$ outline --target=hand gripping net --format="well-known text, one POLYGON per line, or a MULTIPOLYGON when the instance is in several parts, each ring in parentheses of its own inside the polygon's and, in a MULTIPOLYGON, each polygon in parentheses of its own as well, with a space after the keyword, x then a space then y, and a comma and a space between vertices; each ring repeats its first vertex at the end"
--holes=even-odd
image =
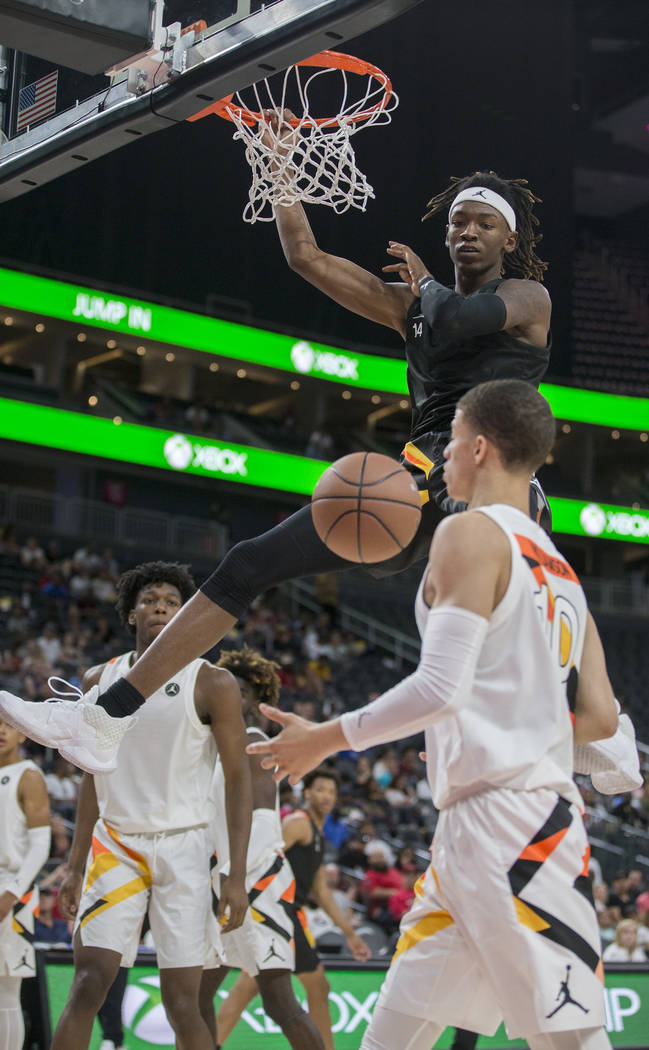
POLYGON ((351 138, 362 126, 390 123, 392 112, 399 102, 387 76, 377 67, 348 55, 326 51, 286 69, 283 77, 281 91, 276 102, 267 78, 249 89, 254 94, 256 109, 248 108, 239 93, 216 104, 214 111, 236 124, 234 139, 244 141, 246 158, 252 170, 252 182, 243 216, 246 222, 273 221, 276 206, 289 206, 299 202, 329 205, 339 214, 352 207, 365 210, 368 198, 374 198, 374 190, 357 166, 351 138), (312 96, 321 87, 330 88, 329 83, 322 84, 323 79, 339 81, 342 96, 338 113, 332 117, 311 116, 312 96), (262 118, 263 111, 273 111, 278 118, 276 127, 262 118), (287 109, 303 111, 296 119, 283 120, 281 115, 287 109), (362 75, 367 78, 358 98, 358 88, 362 75))

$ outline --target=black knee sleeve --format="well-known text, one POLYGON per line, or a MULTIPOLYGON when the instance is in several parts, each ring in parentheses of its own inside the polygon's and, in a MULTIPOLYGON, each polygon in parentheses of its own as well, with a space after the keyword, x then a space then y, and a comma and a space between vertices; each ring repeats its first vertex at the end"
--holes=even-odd
POLYGON ((275 528, 255 538, 241 542, 230 550, 217 569, 201 586, 201 592, 231 615, 239 618, 254 598, 266 590, 283 582, 307 575, 350 568, 350 563, 331 552, 319 538, 313 525, 310 506, 306 506, 275 528))

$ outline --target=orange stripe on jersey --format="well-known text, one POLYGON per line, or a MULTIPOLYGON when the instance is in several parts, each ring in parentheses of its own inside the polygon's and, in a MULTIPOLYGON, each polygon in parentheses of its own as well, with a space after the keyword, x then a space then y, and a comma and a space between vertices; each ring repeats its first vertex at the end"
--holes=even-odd
POLYGON ((589 865, 591 853, 591 849, 590 844, 587 844, 584 854, 582 859, 583 863, 582 869, 580 873, 581 876, 588 878, 589 872, 589 865))
POLYGON ((603 963, 601 958, 595 970, 595 975, 604 986, 604 972, 603 963))
POLYGON ((519 856, 519 860, 529 860, 541 863, 545 861, 558 845, 570 828, 565 827, 555 833, 542 841, 528 844, 519 856))
POLYGON ((579 580, 569 564, 562 559, 550 554, 526 536, 514 534, 523 556, 535 562, 537 566, 553 575, 579 584, 579 580))

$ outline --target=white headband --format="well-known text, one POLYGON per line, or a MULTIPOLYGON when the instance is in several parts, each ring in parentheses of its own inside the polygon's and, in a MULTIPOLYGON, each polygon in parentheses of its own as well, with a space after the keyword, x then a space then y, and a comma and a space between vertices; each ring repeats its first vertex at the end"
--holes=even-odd
POLYGON ((516 231, 516 216, 514 211, 510 204, 500 195, 494 191, 486 187, 476 186, 466 188, 458 194, 452 203, 449 210, 449 220, 454 207, 459 203, 465 201, 478 199, 483 201, 499 212, 505 219, 511 231, 516 231))

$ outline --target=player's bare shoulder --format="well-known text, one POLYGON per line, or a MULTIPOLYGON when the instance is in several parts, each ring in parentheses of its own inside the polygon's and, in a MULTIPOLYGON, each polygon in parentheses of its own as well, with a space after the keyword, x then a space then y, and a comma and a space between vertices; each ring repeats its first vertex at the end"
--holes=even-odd
POLYGON ((502 529, 487 515, 476 510, 448 516, 437 527, 430 551, 428 571, 424 591, 425 602, 430 606, 445 603, 461 605, 482 615, 489 615, 506 589, 511 563, 511 553, 508 538, 502 529))
POLYGON ((205 661, 200 668, 197 675, 194 692, 194 698, 196 709, 200 717, 211 720, 215 713, 224 714, 240 711, 241 700, 239 687, 234 676, 227 670, 205 661))

